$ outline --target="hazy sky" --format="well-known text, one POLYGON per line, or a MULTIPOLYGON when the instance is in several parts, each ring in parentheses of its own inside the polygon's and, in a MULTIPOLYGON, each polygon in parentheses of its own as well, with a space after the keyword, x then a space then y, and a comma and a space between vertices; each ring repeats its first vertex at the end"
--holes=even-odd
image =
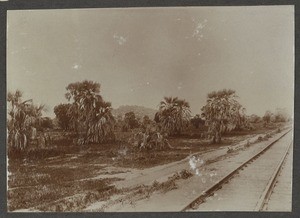
POLYGON ((241 102, 249 114, 255 113, 262 116, 267 109, 272 110, 285 107, 292 111, 294 103, 294 6, 250 6, 246 7, 198 7, 152 8, 94 9, 38 10, 8 11, 7 85, 10 92, 19 89, 24 92, 24 98, 33 98, 34 102, 46 104, 48 111, 45 115, 53 116, 53 106, 67 101, 64 96, 65 88, 69 83, 86 79, 100 82, 103 99, 111 102, 114 108, 123 105, 139 105, 156 108, 164 96, 177 96, 185 99, 190 103, 193 114, 200 113, 200 109, 206 102, 207 93, 224 88, 230 88, 236 90, 241 102))

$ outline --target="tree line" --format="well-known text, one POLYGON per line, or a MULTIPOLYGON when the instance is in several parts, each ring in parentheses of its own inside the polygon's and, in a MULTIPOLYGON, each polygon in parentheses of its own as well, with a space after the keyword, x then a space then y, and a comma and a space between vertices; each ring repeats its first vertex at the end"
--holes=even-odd
MULTIPOLYGON (((122 131, 127 131, 134 128, 142 127, 146 130, 148 126, 155 127, 155 130, 166 136, 180 135, 190 124, 196 128, 204 125, 207 126, 207 133, 211 138, 213 143, 220 143, 223 134, 234 130, 240 130, 244 128, 249 128, 249 123, 252 123, 264 121, 265 123, 274 122, 283 122, 287 120, 286 116, 279 114, 273 114, 269 111, 261 118, 256 115, 247 116, 245 108, 239 103, 237 93, 233 90, 229 89, 225 89, 208 93, 206 103, 201 109, 201 113, 193 117, 191 116, 190 105, 186 100, 175 97, 165 97, 159 104, 158 111, 152 121, 147 115, 140 122, 135 116, 134 112, 128 112, 122 117, 113 117, 111 103, 103 99, 100 90, 100 83, 85 80, 81 82, 70 83, 66 88, 65 98, 69 101, 65 104, 60 104, 54 107, 54 111, 59 126, 64 130, 76 132, 78 144, 102 143, 115 140, 115 129, 121 123, 120 127, 122 131)), ((14 148, 23 149, 28 145, 34 129, 51 128, 52 124, 48 118, 42 118, 43 105, 36 106, 31 99, 23 101, 21 92, 17 91, 14 93, 8 93, 7 99, 9 106, 7 126, 8 134, 8 144, 14 148)))

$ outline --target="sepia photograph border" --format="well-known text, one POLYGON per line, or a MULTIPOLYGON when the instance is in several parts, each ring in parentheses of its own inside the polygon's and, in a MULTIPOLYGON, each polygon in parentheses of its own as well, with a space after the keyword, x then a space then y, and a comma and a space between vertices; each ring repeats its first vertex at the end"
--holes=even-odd
POLYGON ((136 217, 197 217, 201 216, 206 217, 300 217, 300 197, 299 193, 300 179, 300 151, 298 145, 300 142, 298 131, 299 132, 300 115, 299 114, 300 107, 299 102, 299 95, 300 91, 299 84, 299 59, 297 54, 299 53, 299 34, 300 30, 299 21, 299 1, 279 0, 200 0, 0 0, 0 94, 0 186, 0 217, 39 217, 43 216, 48 217, 136 217), (49 9, 69 9, 92 8, 116 8, 139 7, 170 7, 193 6, 259 6, 261 5, 294 5, 295 17, 295 85, 294 94, 295 98, 294 103, 294 134, 293 167, 293 186, 292 209, 292 213, 280 212, 212 212, 189 213, 187 212, 176 213, 172 212, 160 213, 156 212, 138 213, 106 213, 47 213, 7 213, 7 169, 6 146, 6 94, 7 90, 6 77, 6 42, 7 10, 49 9))

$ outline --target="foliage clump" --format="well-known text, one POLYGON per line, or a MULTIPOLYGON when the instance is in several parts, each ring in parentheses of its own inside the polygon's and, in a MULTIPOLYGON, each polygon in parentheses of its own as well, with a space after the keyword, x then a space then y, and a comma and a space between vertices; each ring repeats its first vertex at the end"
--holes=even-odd
POLYGON ((60 104, 54 107, 54 112, 58 121, 58 125, 64 130, 68 130, 72 129, 71 124, 71 114, 70 112, 72 104, 68 103, 69 104, 60 104))
POLYGON ((72 103, 67 113, 70 115, 70 122, 73 128, 79 135, 78 144, 101 143, 116 139, 115 138, 114 131, 115 120, 111 112, 111 103, 104 101, 100 93, 100 84, 92 81, 86 81, 81 82, 71 83, 66 87, 67 93, 65 94, 66 98, 72 103))
POLYGON ((183 130, 186 126, 187 127, 190 120, 191 115, 190 114, 190 106, 188 102, 184 100, 180 99, 176 97, 165 97, 163 101, 160 102, 159 110, 155 115, 155 120, 156 122, 159 126, 162 131, 162 132, 166 132, 167 134, 172 135, 180 134, 183 130))
POLYGON ((9 92, 7 97, 7 101, 9 102, 8 108, 8 112, 9 118, 7 122, 8 139, 8 143, 9 147, 19 150, 24 150, 29 144, 31 139, 35 138, 36 130, 40 125, 42 121, 42 111, 44 107, 43 105, 34 105, 32 99, 27 100, 23 101, 22 98, 22 94, 18 89, 15 93, 9 92))
POLYGON ((212 92, 207 95, 207 100, 206 104, 202 109, 202 115, 204 118, 207 126, 209 127, 208 132, 211 135, 213 143, 220 143, 221 141, 222 133, 229 132, 235 129, 240 129, 248 125, 247 119, 245 114, 245 110, 242 106, 237 100, 238 96, 237 96, 235 91, 230 89, 225 89, 216 92, 212 92))

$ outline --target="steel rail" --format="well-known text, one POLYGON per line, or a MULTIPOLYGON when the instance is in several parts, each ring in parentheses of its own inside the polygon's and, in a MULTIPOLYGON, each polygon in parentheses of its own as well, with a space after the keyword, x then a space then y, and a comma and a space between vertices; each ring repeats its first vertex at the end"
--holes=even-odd
POLYGON ((265 152, 272 147, 272 145, 279 141, 282 138, 289 133, 292 129, 290 129, 277 139, 272 142, 263 149, 256 154, 240 165, 240 166, 233 170, 228 174, 214 184, 204 191, 201 195, 197 197, 182 209, 179 211, 185 211, 191 208, 193 208, 194 205, 197 205, 203 202, 204 202, 205 199, 210 196, 217 190, 223 187, 222 186, 222 185, 228 182, 234 175, 238 173, 238 171, 257 158, 265 152))
POLYGON ((288 154, 293 141, 292 141, 288 147, 287 148, 281 160, 273 174, 270 179, 257 204, 254 210, 255 211, 262 211, 267 203, 272 193, 273 189, 275 185, 280 172, 288 154))

